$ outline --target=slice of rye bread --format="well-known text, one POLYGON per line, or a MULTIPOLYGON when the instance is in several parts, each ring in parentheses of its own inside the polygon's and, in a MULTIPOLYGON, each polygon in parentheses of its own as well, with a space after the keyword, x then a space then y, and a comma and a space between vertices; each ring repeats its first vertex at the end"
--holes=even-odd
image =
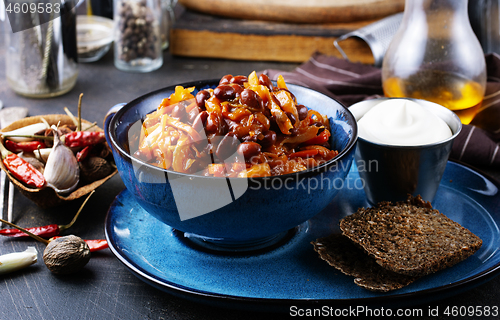
POLYGON ((360 246, 383 267, 394 272, 414 276, 423 276, 444 269, 464 260, 476 252, 482 246, 482 240, 464 227, 450 219, 417 196, 411 197, 405 202, 399 202, 395 204, 388 202, 383 202, 371 208, 361 208, 355 213, 342 219, 340 223, 340 228, 345 236, 360 246))
POLYGON ((419 278, 400 274, 390 271, 377 264, 373 258, 368 255, 348 238, 340 234, 333 234, 312 242, 315 251, 319 254, 320 258, 346 275, 353 276, 355 284, 371 291, 380 292, 386 292, 404 287, 419 278))

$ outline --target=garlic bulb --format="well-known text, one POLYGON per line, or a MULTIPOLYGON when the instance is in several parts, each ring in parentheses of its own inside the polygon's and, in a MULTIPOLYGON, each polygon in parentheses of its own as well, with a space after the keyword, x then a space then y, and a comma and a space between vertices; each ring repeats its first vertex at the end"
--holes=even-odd
POLYGON ((16 252, 3 255, 0 256, 0 274, 3 274, 15 271, 26 267, 37 262, 37 251, 35 247, 29 246, 25 251, 21 252, 16 252))
POLYGON ((53 124, 52 129, 54 136, 54 145, 47 160, 44 172, 44 176, 48 185, 54 189, 58 193, 68 193, 74 190, 78 184, 79 180, 79 165, 72 151, 61 141, 56 127, 53 124))

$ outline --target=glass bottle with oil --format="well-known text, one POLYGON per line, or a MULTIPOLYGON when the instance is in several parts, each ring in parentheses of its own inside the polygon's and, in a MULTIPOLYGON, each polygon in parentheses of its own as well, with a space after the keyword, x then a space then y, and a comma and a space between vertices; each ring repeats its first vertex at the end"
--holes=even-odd
POLYGON ((389 97, 404 97, 428 100, 442 105, 455 112, 464 124, 470 123, 480 107, 483 99, 486 85, 486 70, 484 54, 482 48, 471 27, 467 12, 468 0, 406 0, 404 16, 400 26, 385 54, 382 69, 382 79, 384 94, 389 97))

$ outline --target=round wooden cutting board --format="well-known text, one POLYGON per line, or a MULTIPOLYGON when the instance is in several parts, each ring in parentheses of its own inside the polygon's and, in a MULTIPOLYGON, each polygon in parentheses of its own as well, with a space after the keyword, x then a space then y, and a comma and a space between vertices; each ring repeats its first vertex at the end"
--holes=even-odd
POLYGON ((212 15, 217 15, 239 19, 254 20, 262 20, 278 22, 303 23, 307 23, 312 24, 346 22, 375 19, 399 12, 404 11, 404 4, 405 0, 201 0, 179 0, 180 3, 189 9, 212 15))

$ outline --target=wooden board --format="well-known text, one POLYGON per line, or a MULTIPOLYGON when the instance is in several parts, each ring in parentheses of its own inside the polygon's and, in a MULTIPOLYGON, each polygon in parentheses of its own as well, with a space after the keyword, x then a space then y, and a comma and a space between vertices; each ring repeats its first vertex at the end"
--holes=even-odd
POLYGON ((405 0, 285 0, 183 0, 178 0, 186 8, 207 14, 218 15, 238 19, 261 20, 277 22, 307 23, 320 24, 327 23, 348 22, 375 19, 380 18, 395 13, 403 11, 405 0))
MULTIPOLYGON (((194 57, 219 58, 238 60, 299 62, 306 61, 316 50, 325 54, 342 57, 332 43, 336 38, 351 31, 356 30, 376 20, 345 23, 325 24, 299 24, 231 19, 196 13, 186 9, 177 19, 171 31, 170 52, 175 55, 194 57)), ((370 49, 364 41, 356 38, 350 38, 340 43, 343 49, 352 61, 356 61, 368 64, 373 64, 374 60, 370 49)))

